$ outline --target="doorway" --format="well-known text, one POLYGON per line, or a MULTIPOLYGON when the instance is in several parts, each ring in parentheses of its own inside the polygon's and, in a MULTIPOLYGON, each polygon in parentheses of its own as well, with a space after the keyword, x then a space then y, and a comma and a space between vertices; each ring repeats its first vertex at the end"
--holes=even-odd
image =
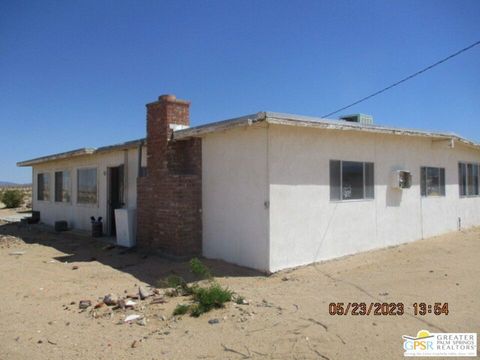
POLYGON ((116 167, 108 167, 108 197, 107 201, 108 207, 108 232, 109 236, 116 236, 115 213, 115 209, 119 209, 124 207, 124 164, 116 167))

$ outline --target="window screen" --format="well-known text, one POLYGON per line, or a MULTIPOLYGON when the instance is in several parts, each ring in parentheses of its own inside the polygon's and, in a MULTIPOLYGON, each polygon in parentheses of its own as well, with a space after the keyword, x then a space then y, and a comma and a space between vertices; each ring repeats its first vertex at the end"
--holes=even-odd
POLYGON ((364 164, 365 168, 365 197, 371 199, 375 198, 374 197, 374 164, 372 163, 366 163, 364 164))
POLYGON ((55 173, 55 202, 70 202, 70 171, 59 171, 55 173))
POLYGON ((479 174, 480 170, 479 168, 479 164, 469 163, 459 163, 459 192, 460 196, 479 196, 479 174))
POLYGON ((48 173, 41 173, 37 175, 37 198, 38 200, 47 201, 50 199, 50 194, 49 190, 50 186, 49 175, 48 173))
POLYGON ((460 163, 458 164, 459 170, 459 192, 460 196, 464 196, 467 195, 467 181, 466 168, 466 164, 462 163, 460 163))
POLYGON ((421 167, 421 196, 445 196, 445 168, 429 167, 421 167))
POLYGON ((349 200, 370 198, 374 198, 374 167, 373 163, 356 162, 350 161, 330 160, 330 200, 349 200))
POLYGON ((79 169, 77 173, 77 202, 85 204, 97 204, 97 169, 95 168, 90 169, 79 169))
POLYGON ((342 163, 338 160, 331 160, 330 163, 330 199, 333 200, 340 200, 341 198, 341 178, 340 180, 341 172, 340 168, 341 164, 342 163))

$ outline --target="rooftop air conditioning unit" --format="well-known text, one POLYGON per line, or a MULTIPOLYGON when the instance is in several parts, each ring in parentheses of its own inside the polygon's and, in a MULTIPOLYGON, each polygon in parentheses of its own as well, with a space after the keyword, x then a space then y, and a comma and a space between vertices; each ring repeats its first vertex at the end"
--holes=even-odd
POLYGON ((411 171, 403 170, 394 170, 392 174, 392 187, 398 189, 407 189, 411 187, 412 180, 412 176, 410 172, 411 171))
POLYGON ((364 114, 351 114, 353 115, 349 115, 341 116, 340 119, 345 121, 359 123, 359 124, 368 125, 372 125, 373 123, 373 116, 364 114))

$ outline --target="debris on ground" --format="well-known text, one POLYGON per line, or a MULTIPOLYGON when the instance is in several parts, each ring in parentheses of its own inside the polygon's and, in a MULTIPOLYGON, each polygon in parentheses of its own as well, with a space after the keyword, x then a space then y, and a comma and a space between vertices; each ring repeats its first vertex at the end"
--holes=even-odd
POLYGON ((79 305, 79 309, 85 309, 91 306, 92 304, 93 303, 89 300, 80 300, 79 305))
POLYGON ((131 315, 126 316, 124 320, 124 322, 130 322, 135 321, 143 317, 142 316, 142 315, 135 314, 131 314, 131 315))
POLYGON ((107 294, 103 299, 103 303, 104 303, 109 306, 113 305, 117 305, 118 301, 119 301, 118 296, 114 294, 107 294))
POLYGON ((154 298, 150 303, 151 305, 156 304, 163 304, 167 302, 163 297, 157 297, 159 298, 154 298))
POLYGON ((97 309, 106 305, 105 304, 104 302, 100 302, 98 303, 94 306, 94 309, 97 309))
POLYGON ((139 296, 141 300, 143 300, 153 295, 153 294, 150 290, 145 287, 140 285, 139 288, 139 296))
POLYGON ((217 324, 221 321, 219 319, 216 318, 208 320, 208 323, 214 325, 212 324, 217 324))

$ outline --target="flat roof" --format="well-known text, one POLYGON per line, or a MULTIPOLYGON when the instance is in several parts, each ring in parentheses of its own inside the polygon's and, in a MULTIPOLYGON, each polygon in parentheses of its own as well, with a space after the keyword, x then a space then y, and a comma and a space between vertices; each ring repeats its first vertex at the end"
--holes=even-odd
POLYGON ((232 128, 251 125, 257 123, 264 122, 270 124, 336 130, 355 131, 401 135, 427 137, 437 139, 452 139, 473 147, 480 149, 480 144, 474 142, 452 132, 443 132, 394 127, 371 124, 363 124, 344 120, 328 119, 291 114, 271 112, 260 112, 258 113, 222 121, 176 131, 174 133, 174 138, 178 140, 194 137, 200 137, 210 133, 221 131, 232 128))
MULTIPOLYGON (((480 149, 480 144, 474 142, 454 133, 402 128, 372 124, 363 124, 343 120, 329 119, 291 114, 271 112, 259 112, 253 114, 174 131, 173 138, 177 140, 183 140, 195 137, 201 137, 211 133, 218 132, 238 127, 249 126, 255 123, 264 123, 280 125, 323 129, 377 133, 410 136, 416 136, 425 137, 442 140, 454 140, 476 149, 480 149)), ((121 150, 136 147, 147 142, 145 138, 98 148, 83 148, 71 151, 54 154, 24 161, 18 162, 16 166, 30 166, 42 163, 75 157, 91 155, 109 151, 121 150)))

